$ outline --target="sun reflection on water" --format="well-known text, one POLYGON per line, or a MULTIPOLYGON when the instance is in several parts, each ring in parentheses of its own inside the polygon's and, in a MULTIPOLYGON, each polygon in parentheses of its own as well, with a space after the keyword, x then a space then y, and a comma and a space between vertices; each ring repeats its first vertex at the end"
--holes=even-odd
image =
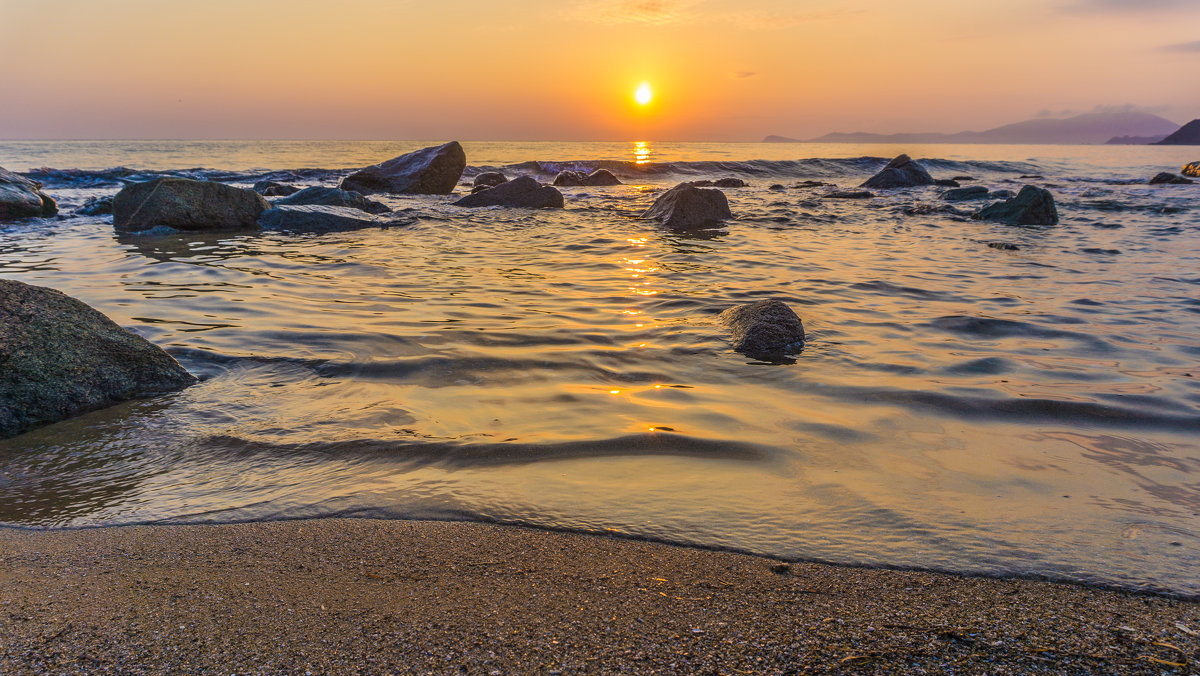
POLYGON ((651 151, 648 142, 642 141, 634 142, 634 147, 633 152, 635 160, 635 164, 639 165, 648 163, 650 161, 651 151))

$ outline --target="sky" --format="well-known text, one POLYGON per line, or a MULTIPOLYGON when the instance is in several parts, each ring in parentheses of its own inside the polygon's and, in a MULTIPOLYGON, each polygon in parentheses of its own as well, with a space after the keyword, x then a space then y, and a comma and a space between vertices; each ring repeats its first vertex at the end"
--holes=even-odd
POLYGON ((979 130, 1026 119, 1130 107, 1182 123, 1200 116, 1200 0, 549 0, 441 0, 0 0, 0 139, 287 139, 756 141, 770 133, 806 139, 833 131, 910 132, 979 130), (649 82, 655 98, 645 107, 634 102, 634 90, 649 82))

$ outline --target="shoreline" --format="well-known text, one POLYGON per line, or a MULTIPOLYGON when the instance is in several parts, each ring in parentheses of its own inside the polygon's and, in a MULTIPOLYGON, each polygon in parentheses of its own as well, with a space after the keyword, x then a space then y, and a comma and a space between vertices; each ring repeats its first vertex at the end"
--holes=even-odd
POLYGON ((209 525, 103 527, 68 530, 0 529, 0 673, 83 671, 91 673, 188 671, 339 672, 443 672, 463 668, 468 673, 718 672, 779 673, 792 671, 1054 673, 1187 673, 1200 663, 1200 601, 1056 582, 801 562, 781 566, 777 560, 741 553, 608 536, 474 522, 320 519, 209 525))

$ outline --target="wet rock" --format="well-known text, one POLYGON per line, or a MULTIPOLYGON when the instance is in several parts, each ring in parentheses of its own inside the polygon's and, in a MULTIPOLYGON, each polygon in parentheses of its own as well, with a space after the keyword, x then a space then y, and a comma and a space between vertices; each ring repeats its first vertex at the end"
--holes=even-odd
POLYGON ((926 170, 905 154, 901 154, 886 165, 885 168, 862 184, 861 187, 880 189, 902 188, 934 185, 935 181, 926 170))
POLYGON ((1167 172, 1161 172, 1148 181, 1152 185, 1169 184, 1190 184, 1194 183, 1192 180, 1178 175, 1167 172))
POLYGON ((769 186, 768 190, 773 191, 785 191, 786 187, 781 184, 774 184, 769 186))
POLYGON ((956 188, 960 185, 958 181, 951 179, 935 179, 934 184, 938 186, 945 187, 956 188))
POLYGON ((465 152, 460 144, 455 141, 443 145, 424 148, 363 169, 342 179, 339 187, 345 190, 363 193, 449 194, 453 192, 466 166, 465 152))
POLYGON ((1015 251, 1020 249, 1019 246, 1011 243, 999 241, 986 242, 986 245, 991 248, 1000 250, 1015 251))
POLYGON ((453 203, 455 206, 470 207, 500 206, 524 208, 564 208, 564 200, 561 192, 550 186, 544 186, 530 176, 522 176, 501 184, 466 196, 453 203))
POLYGON ((101 197, 91 197, 86 200, 84 204, 75 211, 75 215, 90 216, 108 215, 113 213, 113 196, 105 196, 101 197))
POLYGON ((810 188, 819 187, 832 186, 835 184, 813 180, 805 180, 792 185, 793 188, 810 188))
POLYGON ((821 197, 831 199, 865 199, 875 197, 874 193, 867 191, 842 191, 833 191, 825 194, 821 197))
POLYGON ((1029 185, 1023 187, 1016 197, 989 205, 972 216, 976 220, 994 221, 1011 225, 1052 225, 1058 223, 1058 215, 1053 197, 1049 191, 1029 185))
POLYGON ((508 178, 501 172, 484 172, 477 175, 474 179, 472 184, 474 188, 485 187, 492 187, 507 182, 508 178))
POLYGON ((940 194, 940 199, 948 201, 962 201, 978 199, 986 199, 989 195, 989 191, 986 187, 980 186, 972 186, 968 187, 948 190, 940 194))
POLYGON ((614 176, 611 172, 605 169, 597 169, 589 174, 585 174, 581 171, 565 170, 556 175, 552 185, 563 187, 586 186, 592 187, 620 185, 621 181, 614 176))
POLYGON ((364 211, 373 214, 389 213, 391 209, 378 201, 372 200, 357 192, 328 187, 314 186, 299 191, 289 196, 274 201, 274 206, 309 205, 347 207, 364 211))
POLYGON ((706 187, 735 188, 748 187, 748 185, 744 180, 731 177, 726 177, 714 181, 709 179, 691 181, 687 183, 694 187, 706 187))
POLYGON ((0 167, 0 221, 13 220, 32 217, 48 217, 57 214, 57 206, 54 200, 41 191, 41 184, 0 167))
POLYGON ((658 197, 652 206, 642 214, 640 218, 660 220, 667 227, 681 229, 698 228, 713 225, 733 217, 726 196, 720 190, 699 188, 687 183, 682 183, 658 197))
POLYGON ((1016 193, 1011 190, 1004 189, 1004 190, 993 191, 988 194, 989 198, 994 199, 1009 199, 1015 197, 1016 193))
POLYGON ((772 299, 738 306, 725 310, 718 316, 718 320, 730 329, 733 350, 752 356, 784 352, 795 347, 806 338, 801 319, 784 302, 772 299))
POLYGON ((1186 164, 1181 170, 1181 172, 1184 176, 1200 178, 1200 161, 1186 164))
POLYGON ((977 180, 974 177, 965 175, 960 176, 955 176, 951 179, 958 182, 964 182, 977 180))
POLYGON ((258 181, 253 186, 253 190, 257 193, 264 196, 288 196, 300 191, 300 188, 292 185, 271 181, 258 181))
POLYGON ((197 381, 176 360, 144 339, 119 327, 102 313, 58 291, 10 280, 0 281, 0 438, 8 438, 34 428, 129 399, 179 390, 197 381))
POLYGON ((258 221, 259 226, 265 230, 299 233, 314 233, 318 234, 349 231, 388 225, 389 221, 356 208, 340 206, 312 205, 279 205, 262 213, 258 221))
POLYGON ((257 229, 257 218, 271 206, 263 197, 252 190, 237 188, 220 183, 182 178, 161 178, 146 182, 128 184, 118 192, 113 201, 114 226, 118 231, 129 232, 147 231, 159 225, 183 231, 212 231, 257 229))

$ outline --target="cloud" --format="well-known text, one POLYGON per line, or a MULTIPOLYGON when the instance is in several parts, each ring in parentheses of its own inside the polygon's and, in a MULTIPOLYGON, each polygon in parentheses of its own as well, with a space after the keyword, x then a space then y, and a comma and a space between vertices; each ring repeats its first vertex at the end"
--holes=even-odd
POLYGON ((754 71, 738 71, 735 75, 735 79, 744 79, 753 77, 759 74, 754 71))
POLYGON ((691 18, 693 8, 699 0, 585 0, 577 4, 575 17, 608 24, 633 23, 655 25, 679 23, 691 18))
POLYGON ((837 18, 844 16, 863 13, 867 10, 860 10, 841 8, 836 9, 784 12, 734 12, 720 18, 730 21, 748 29, 776 29, 787 28, 801 24, 837 18))
POLYGON ((1152 10, 1185 9, 1195 9, 1200 6, 1195 0, 1067 0, 1059 4, 1059 9, 1070 12, 1138 12, 1152 10))
POLYGON ((1171 52, 1196 53, 1200 53, 1200 41, 1193 41, 1195 42, 1180 43, 1163 46, 1160 50, 1171 52))
POLYGON ((1150 106, 1130 104, 1125 104, 1121 105, 1098 105, 1093 108, 1091 112, 1106 114, 1136 112, 1156 114, 1164 112, 1168 110, 1169 106, 1158 105, 1154 106, 1150 106))

